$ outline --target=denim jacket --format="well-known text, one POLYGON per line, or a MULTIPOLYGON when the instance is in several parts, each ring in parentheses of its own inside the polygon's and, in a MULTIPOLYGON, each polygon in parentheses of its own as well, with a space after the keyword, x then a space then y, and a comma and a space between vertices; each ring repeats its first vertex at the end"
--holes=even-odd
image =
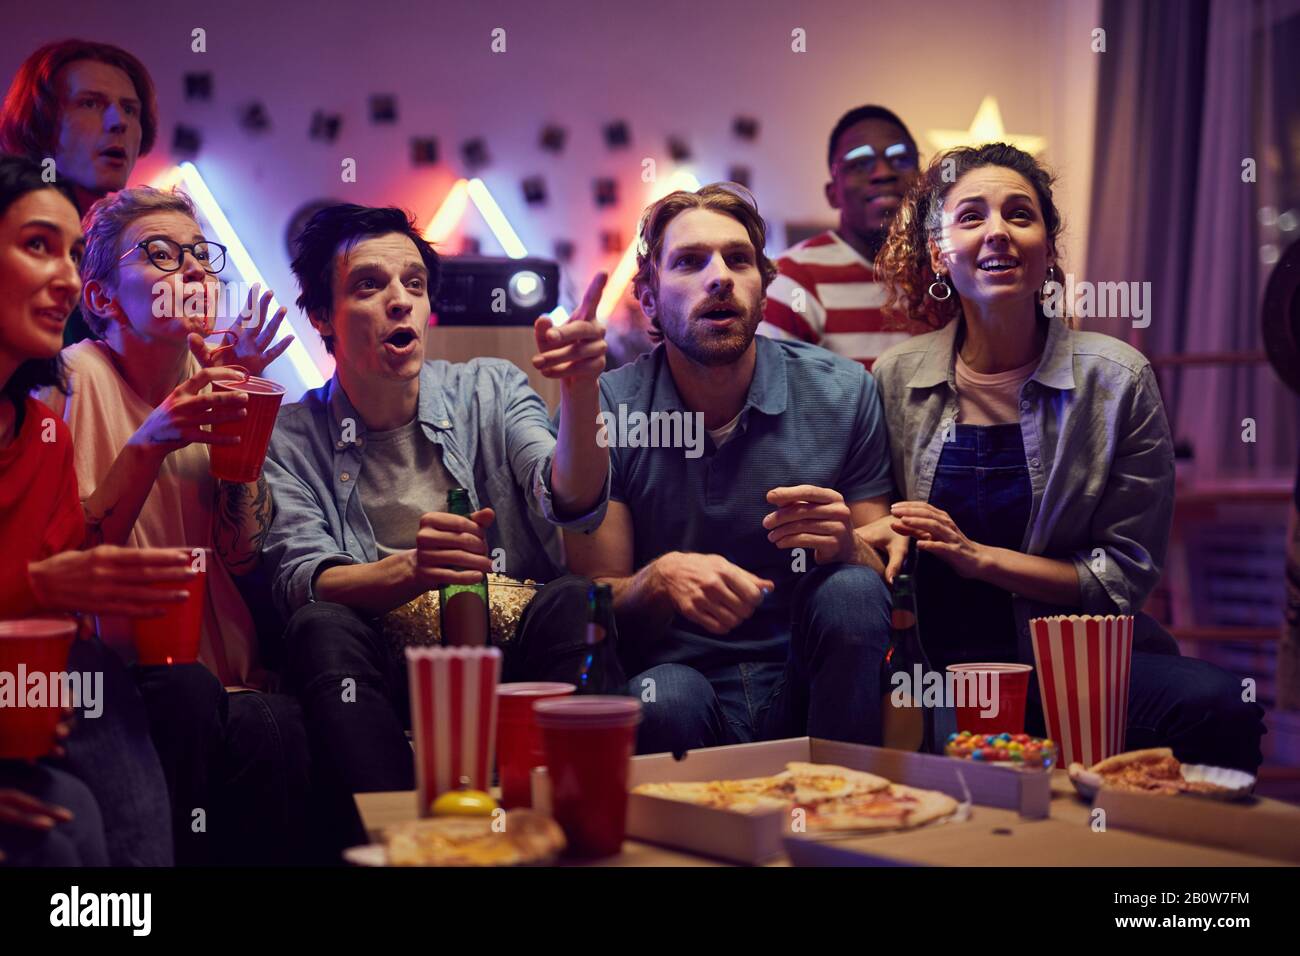
MULTIPOLYGON (((1021 552, 1073 562, 1079 578, 1082 605, 1068 609, 1013 596, 1022 659, 1031 660, 1027 621, 1033 617, 1066 613, 1132 614, 1138 611, 1159 578, 1169 538, 1174 502, 1174 460, 1170 431, 1154 374, 1145 356, 1127 344, 1103 334, 1071 330, 1059 320, 1051 320, 1039 367, 1020 389, 1020 423, 1033 500, 1021 552)), ((953 435, 958 413, 954 365, 959 319, 939 330, 894 346, 877 360, 872 372, 882 387, 895 483, 907 500, 928 500, 945 435, 953 435)))
MULTIPOLYGON (((463 364, 428 360, 421 369, 417 416, 425 436, 442 447, 443 463, 457 484, 469 490, 473 508, 493 507, 496 519, 486 533, 490 552, 502 547, 507 576, 547 581, 563 573, 563 555, 557 529, 590 532, 602 522, 608 499, 609 482, 592 513, 569 520, 559 520, 554 510, 549 474, 556 441, 543 399, 529 387, 525 373, 506 360, 479 357, 463 364)), ((275 517, 265 546, 274 600, 285 618, 314 598, 313 584, 318 572, 328 565, 373 562, 378 559, 374 534, 355 489, 364 464, 367 428, 335 377, 279 412, 264 470, 275 500, 275 517)))

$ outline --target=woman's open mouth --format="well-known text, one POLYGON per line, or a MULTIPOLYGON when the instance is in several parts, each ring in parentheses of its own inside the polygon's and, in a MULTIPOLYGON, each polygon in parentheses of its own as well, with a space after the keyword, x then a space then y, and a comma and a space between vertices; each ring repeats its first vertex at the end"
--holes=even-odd
POLYGON ((983 272, 994 275, 1003 275, 1008 274, 1020 267, 1020 260, 1012 256, 1003 255, 986 257, 978 262, 978 268, 983 272))

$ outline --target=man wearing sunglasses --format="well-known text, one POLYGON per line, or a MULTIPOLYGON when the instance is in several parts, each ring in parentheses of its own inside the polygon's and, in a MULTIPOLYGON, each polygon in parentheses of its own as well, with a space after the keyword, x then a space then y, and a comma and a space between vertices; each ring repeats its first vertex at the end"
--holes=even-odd
MULTIPOLYGON (((96 542, 121 546, 207 548, 199 664, 136 668, 134 675, 148 713, 149 728, 168 783, 177 863, 301 861, 308 771, 306 741, 296 700, 267 692, 271 683, 259 660, 254 619, 235 582, 254 569, 273 514, 270 491, 264 480, 245 484, 217 481, 210 473, 208 446, 235 441, 205 429, 246 416, 246 394, 210 389, 213 382, 243 378, 242 370, 257 376, 289 346, 292 336, 272 345, 285 310, 266 320, 271 296, 249 297, 233 349, 221 352, 203 340, 215 324, 223 299, 219 277, 225 263, 225 248, 204 238, 189 200, 182 193, 128 187, 94 204, 86 219, 86 251, 82 266, 84 313, 96 337, 63 350, 71 393, 67 396, 51 391, 46 398, 72 431, 75 463, 89 533, 96 542)), ((101 615, 97 625, 103 642, 131 660, 129 622, 101 615)))
POLYGON ((872 263, 884 243, 893 215, 918 174, 919 156, 914 140, 902 121, 892 111, 870 104, 853 109, 840 118, 830 135, 828 157, 830 179, 824 187, 828 204, 840 214, 839 226, 796 244, 777 259, 778 275, 768 290, 761 332, 774 337, 802 339, 859 361, 869 369, 876 356, 911 335, 931 331, 924 323, 883 315, 884 289, 875 279, 872 263))

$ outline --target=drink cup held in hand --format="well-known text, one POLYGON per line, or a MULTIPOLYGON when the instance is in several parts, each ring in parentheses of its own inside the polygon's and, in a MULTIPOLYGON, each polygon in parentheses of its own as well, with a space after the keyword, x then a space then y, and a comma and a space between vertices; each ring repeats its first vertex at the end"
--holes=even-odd
POLYGON ((428 816, 430 804, 441 794, 457 788, 465 777, 468 789, 487 791, 490 787, 497 727, 497 692, 502 656, 498 648, 436 647, 407 647, 406 654, 410 695, 411 721, 415 745, 415 766, 420 816, 428 816))
POLYGON ((246 416, 238 420, 212 425, 213 435, 236 435, 240 437, 239 443, 227 445, 212 444, 210 450, 210 468, 213 476, 226 481, 245 483, 257 481, 260 475, 280 405, 285 394, 285 388, 271 380, 250 375, 242 381, 218 381, 211 383, 214 391, 242 391, 248 395, 246 416))
POLYGON ((642 717, 640 701, 630 697, 593 695, 544 700, 534 704, 534 712, 543 736, 553 815, 566 834, 569 855, 584 858, 604 857, 619 853, 625 836, 630 763, 635 747, 636 731, 642 717))
POLYGON ((1133 616, 1061 616, 1032 619, 1030 623, 1032 642, 1048 736, 1060 745, 1060 767, 1077 761, 1087 767, 1125 750, 1134 622, 1133 616))
POLYGON ((45 756, 54 748, 63 700, 63 676, 66 672, 69 651, 76 632, 76 623, 70 619, 32 618, 0 622, 0 759, 30 760, 45 756))
POLYGON ((533 706, 537 701, 570 695, 575 692, 575 684, 556 682, 501 683, 498 688, 499 719, 498 772, 502 795, 502 805, 508 808, 531 806, 530 777, 532 769, 545 763, 545 753, 541 734, 534 717, 533 706))
POLYGON ((185 590, 188 596, 184 602, 165 605, 165 613, 160 616, 133 619, 131 626, 138 664, 146 666, 188 664, 198 661, 206 596, 206 575, 209 562, 215 557, 209 548, 194 549, 190 567, 198 573, 184 581, 153 582, 149 586, 161 592, 185 590))
POLYGON ((969 731, 974 734, 1024 733, 1026 699, 1032 667, 1026 664, 1012 663, 981 662, 949 665, 946 670, 953 675, 957 697, 955 714, 958 731, 969 731))

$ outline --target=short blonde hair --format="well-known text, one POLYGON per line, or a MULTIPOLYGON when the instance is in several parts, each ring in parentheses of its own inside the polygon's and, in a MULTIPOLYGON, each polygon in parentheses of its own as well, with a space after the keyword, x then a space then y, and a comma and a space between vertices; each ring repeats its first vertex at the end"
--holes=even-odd
MULTIPOLYGON (((90 281, 109 282, 116 278, 120 258, 124 252, 120 247, 121 237, 131 223, 146 215, 158 212, 179 212, 197 221, 197 211, 188 195, 179 190, 162 191, 148 186, 125 189, 100 199, 91 206, 83 220, 86 245, 81 270, 83 284, 90 281)), ((102 338, 106 331, 107 321, 83 308, 84 319, 95 335, 102 338)))

